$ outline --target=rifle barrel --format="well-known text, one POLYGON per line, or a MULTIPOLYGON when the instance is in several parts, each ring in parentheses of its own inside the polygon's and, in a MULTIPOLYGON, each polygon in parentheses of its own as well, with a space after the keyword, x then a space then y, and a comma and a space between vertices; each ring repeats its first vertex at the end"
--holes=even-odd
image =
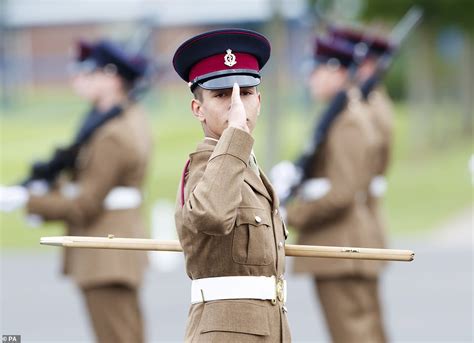
POLYGON ((395 27, 393 28, 391 33, 389 37, 390 42, 394 45, 398 47, 406 38, 410 32, 417 26, 421 19, 423 15, 423 11, 417 6, 412 6, 408 11, 395 27))

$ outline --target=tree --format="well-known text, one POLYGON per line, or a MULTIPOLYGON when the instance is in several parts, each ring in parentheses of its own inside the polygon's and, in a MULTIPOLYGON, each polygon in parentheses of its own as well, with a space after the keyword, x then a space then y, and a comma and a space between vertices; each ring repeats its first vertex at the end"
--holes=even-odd
POLYGON ((416 5, 420 7, 424 10, 424 25, 436 30, 446 26, 456 26, 473 36, 474 26, 474 22, 472 19, 472 13, 474 13, 474 2, 470 0, 387 0, 383 1, 377 0, 365 0, 365 7, 362 16, 368 19, 375 18, 396 19, 401 17, 411 6, 416 5))

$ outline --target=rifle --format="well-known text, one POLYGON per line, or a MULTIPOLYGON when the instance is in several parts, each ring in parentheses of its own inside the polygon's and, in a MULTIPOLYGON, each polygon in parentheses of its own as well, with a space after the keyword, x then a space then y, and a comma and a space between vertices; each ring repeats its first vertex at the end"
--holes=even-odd
POLYGON ((54 183, 54 182, 63 170, 71 170, 73 169, 78 152, 78 146, 74 144, 64 148, 57 148, 54 153, 51 159, 47 161, 37 161, 32 164, 29 176, 20 183, 21 185, 27 187, 32 181, 42 180, 46 182, 48 186, 54 183))
MULTIPOLYGON (((365 59, 371 46, 364 43, 354 47, 354 60, 349 69, 349 76, 348 81, 345 87, 335 95, 326 109, 321 116, 314 129, 309 143, 294 164, 295 172, 295 176, 291 182, 288 192, 280 200, 283 207, 293 197, 303 182, 309 178, 318 150, 325 139, 328 132, 332 124, 339 114, 343 112, 347 104, 348 100, 347 90, 351 86, 356 75, 358 64, 365 59)), ((422 17, 422 11, 416 7, 412 7, 404 16, 395 27, 389 37, 394 47, 392 51, 387 51, 377 60, 377 64, 373 75, 366 80, 360 87, 362 96, 366 99, 375 86, 380 82, 392 64, 395 54, 422 17)))
POLYGON ((95 109, 91 110, 86 117, 82 126, 74 140, 70 145, 62 148, 57 148, 51 158, 46 161, 35 161, 31 167, 30 174, 26 179, 21 182, 21 185, 27 187, 34 181, 44 181, 48 187, 52 185, 60 174, 64 171, 73 171, 75 167, 77 158, 81 147, 88 141, 93 134, 95 130, 108 121, 121 114, 124 109, 120 106, 115 106, 105 113, 98 115, 95 109))
MULTIPOLYGON (((130 238, 117 238, 112 235, 106 237, 63 236, 53 237, 43 237, 39 240, 41 245, 45 245, 74 248, 113 249, 150 251, 179 252, 183 251, 179 241, 175 240, 165 240, 130 238)), ((415 253, 409 250, 389 249, 362 248, 346 247, 322 246, 303 245, 285 244, 285 256, 304 257, 316 257, 333 258, 354 259, 375 260, 398 261, 413 261, 415 253)))

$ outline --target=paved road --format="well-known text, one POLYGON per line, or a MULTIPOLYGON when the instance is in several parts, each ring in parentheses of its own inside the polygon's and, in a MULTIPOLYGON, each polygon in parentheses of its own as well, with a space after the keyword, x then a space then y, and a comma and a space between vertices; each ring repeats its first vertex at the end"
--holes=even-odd
MULTIPOLYGON (((432 237, 410 242, 402 241, 392 245, 397 247, 414 249, 417 253, 416 261, 409 263, 393 263, 388 269, 383 279, 383 297, 385 301, 386 319, 391 342, 469 342, 473 340, 472 324, 473 320, 473 287, 472 222, 469 218, 469 230, 462 226, 457 239, 445 240, 442 230, 432 237)), ((22 334, 22 342, 91 342, 92 338, 81 301, 73 284, 58 275, 60 254, 57 248, 50 247, 38 252, 1 251, 1 303, 0 334, 22 334)), ((182 262, 176 270, 168 272, 152 270, 147 277, 142 298, 147 324, 147 333, 150 342, 181 342, 187 315, 190 281, 183 275, 182 262)), ((328 342, 319 308, 314 298, 310 279, 294 275, 288 274, 289 292, 288 310, 294 342, 328 342)))

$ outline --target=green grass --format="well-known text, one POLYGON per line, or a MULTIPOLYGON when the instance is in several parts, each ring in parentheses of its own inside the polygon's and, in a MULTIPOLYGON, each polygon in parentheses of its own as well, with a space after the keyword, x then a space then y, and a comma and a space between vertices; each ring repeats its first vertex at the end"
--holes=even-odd
MULTIPOLYGON (((389 189, 386 199, 386 208, 390 229, 395 234, 407 234, 424 232, 472 203, 472 190, 466 162, 472 151, 472 141, 466 138, 453 139, 444 146, 413 149, 412 120, 403 106, 397 106, 397 112, 394 160, 389 175, 389 189)), ((30 161, 39 158, 46 158, 54 146, 67 143, 86 108, 81 102, 66 91, 45 90, 34 92, 27 92, 18 104, 0 114, 0 184, 11 184, 19 181, 26 176, 30 161)), ((152 121, 152 128, 155 139, 155 146, 153 160, 146 183, 146 211, 159 197, 174 201, 181 172, 188 155, 202 138, 201 126, 191 117, 189 109, 190 92, 183 89, 161 90, 147 97, 145 104, 152 121)), ((291 159, 297 155, 311 129, 313 118, 297 98, 282 109, 280 129, 285 135, 273 132, 282 148, 275 154, 279 158, 291 159)), ((0 214, 0 247, 5 248, 25 248, 38 247, 39 236, 64 234, 59 223, 49 224, 39 230, 26 227, 21 210, 10 214, 0 214)), ((272 117, 268 111, 270 98, 264 98, 261 118, 256 133, 256 152, 262 164, 269 147, 265 145, 272 117)))
MULTIPOLYGON (((422 145, 424 138, 416 137, 416 127, 410 127, 411 123, 409 115, 404 107, 399 106, 396 127, 395 147, 392 164, 388 174, 389 188, 387 193, 385 210, 391 231, 396 234, 421 233, 434 227, 441 222, 456 214, 461 210, 473 204, 473 197, 471 177, 468 167, 468 161, 474 150, 472 138, 453 134, 447 136, 446 141, 428 145, 422 145)), ((446 127, 447 132, 453 128, 446 127)))
POLYGON ((472 147, 465 142, 461 141, 434 153, 432 152, 423 156, 395 160, 389 174, 389 187, 386 197, 386 210, 391 231, 397 234, 416 233, 433 228, 442 221, 454 215, 460 210, 472 204, 472 188, 468 168, 468 158, 472 152, 472 147))

